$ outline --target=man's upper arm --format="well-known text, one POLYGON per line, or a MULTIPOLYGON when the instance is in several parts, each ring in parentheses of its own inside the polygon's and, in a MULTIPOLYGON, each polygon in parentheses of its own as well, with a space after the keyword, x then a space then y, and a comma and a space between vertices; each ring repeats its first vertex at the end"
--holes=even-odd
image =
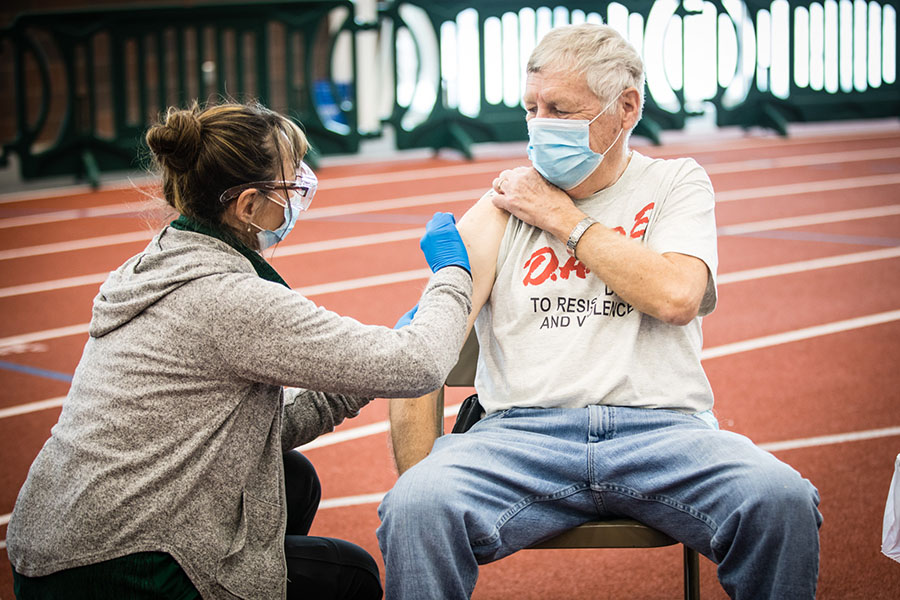
POLYGON ((669 261, 680 271, 680 278, 685 287, 683 293, 687 302, 692 308, 693 316, 703 316, 702 312, 709 302, 710 293, 714 294, 714 284, 707 265, 702 259, 693 256, 672 252, 662 254, 669 261))
POLYGON ((698 314, 702 316, 712 312, 716 304, 716 272, 718 263, 714 192, 708 175, 694 160, 685 160, 678 184, 674 186, 666 200, 664 212, 656 223, 648 244, 650 248, 660 253, 681 268, 683 274, 693 276, 686 281, 691 287, 691 294, 696 300, 698 314))
MULTIPOLYGON (((472 308, 466 331, 470 331, 476 316, 491 294, 494 279, 499 248, 509 216, 506 212, 494 207, 488 192, 462 216, 457 226, 467 250, 473 278, 472 308)), ((400 475, 428 455, 436 437, 441 435, 443 408, 436 405, 438 392, 416 399, 391 399, 389 405, 389 417, 391 425, 391 439, 395 463, 400 475)))
POLYGON ((495 207, 491 199, 494 192, 489 191, 471 207, 459 221, 458 228, 467 250, 473 278, 472 310, 468 322, 469 331, 480 310, 490 297, 496 273, 496 267, 499 249, 509 218, 509 213, 495 207))

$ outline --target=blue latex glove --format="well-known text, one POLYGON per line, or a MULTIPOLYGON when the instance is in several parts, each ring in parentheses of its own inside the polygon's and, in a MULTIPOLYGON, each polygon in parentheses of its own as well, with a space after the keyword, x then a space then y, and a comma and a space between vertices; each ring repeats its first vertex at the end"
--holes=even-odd
POLYGON ((394 329, 398 329, 403 327, 409 324, 418 310, 418 303, 415 306, 403 315, 400 318, 396 324, 395 323, 394 329))
POLYGON ((435 213, 431 220, 426 224, 426 232, 420 242, 420 246, 433 273, 440 269, 449 266, 460 266, 471 274, 471 269, 466 248, 458 232, 453 214, 449 213, 435 213))

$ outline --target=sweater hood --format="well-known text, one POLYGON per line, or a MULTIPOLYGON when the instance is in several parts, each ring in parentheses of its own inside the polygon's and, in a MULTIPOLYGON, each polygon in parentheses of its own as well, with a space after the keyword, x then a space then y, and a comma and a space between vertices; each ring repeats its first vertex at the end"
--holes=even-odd
POLYGON ((237 270, 254 273, 253 265, 247 259, 223 242, 203 234, 177 230, 167 226, 150 243, 144 251, 128 260, 108 276, 94 300, 92 318, 89 330, 91 337, 100 337, 129 322, 162 298, 186 284, 199 278, 237 270))

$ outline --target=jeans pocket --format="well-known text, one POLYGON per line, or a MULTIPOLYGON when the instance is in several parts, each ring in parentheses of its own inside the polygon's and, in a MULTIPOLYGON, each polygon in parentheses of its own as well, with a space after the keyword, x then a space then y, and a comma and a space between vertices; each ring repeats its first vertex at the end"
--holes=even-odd
POLYGON ((281 597, 285 570, 283 555, 283 539, 281 532, 282 511, 280 506, 257 499, 245 491, 242 495, 241 519, 227 554, 219 563, 216 577, 218 582, 231 593, 241 598, 272 598, 281 597))

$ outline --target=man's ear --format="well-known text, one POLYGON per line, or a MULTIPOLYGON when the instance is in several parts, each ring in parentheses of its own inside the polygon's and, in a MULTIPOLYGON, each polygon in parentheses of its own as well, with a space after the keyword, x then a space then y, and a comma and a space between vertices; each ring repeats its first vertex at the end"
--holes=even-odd
POLYGON ((641 99, 639 91, 634 87, 629 87, 624 90, 622 94, 623 101, 622 104, 624 111, 624 115, 623 128, 627 131, 632 130, 639 120, 641 112, 641 99))

